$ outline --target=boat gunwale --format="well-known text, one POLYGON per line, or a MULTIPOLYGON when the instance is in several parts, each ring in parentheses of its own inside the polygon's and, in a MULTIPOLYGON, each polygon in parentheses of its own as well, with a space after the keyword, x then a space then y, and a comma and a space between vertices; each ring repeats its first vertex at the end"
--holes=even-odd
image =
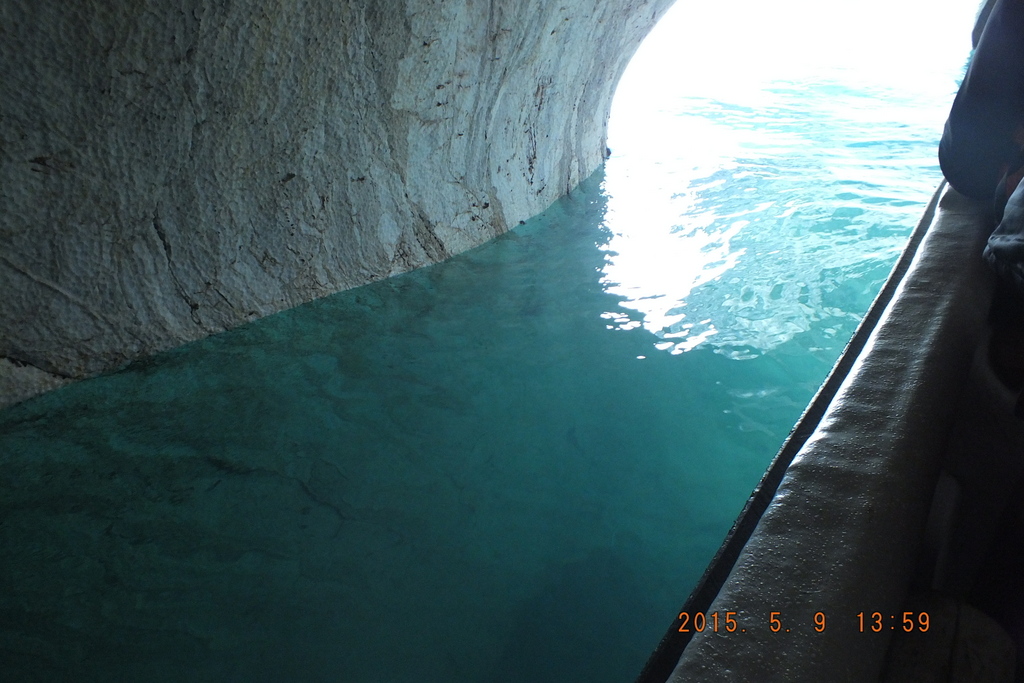
MULTIPOLYGON (((866 345, 909 270, 924 238, 934 223, 937 209, 947 183, 944 179, 937 187, 886 280, 829 373, 799 418, 749 497, 730 530, 694 588, 677 613, 706 613, 726 582, 741 552, 768 508, 792 461, 815 431, 866 345)), ((684 623, 677 615, 634 683, 666 683, 696 632, 691 629, 679 632, 684 623)))

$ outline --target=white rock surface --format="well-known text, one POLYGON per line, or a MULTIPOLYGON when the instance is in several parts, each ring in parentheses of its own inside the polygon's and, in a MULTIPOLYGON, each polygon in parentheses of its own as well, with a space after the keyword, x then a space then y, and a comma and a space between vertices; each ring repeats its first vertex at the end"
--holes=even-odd
MULTIPOLYGON (((540 211, 596 169, 602 161, 608 111, 616 83, 638 44, 672 0, 603 0, 551 3, 540 0, 304 0, 98 2, 93 0, 68 6, 31 0, 6 0, 0 7, 0 356, 60 377, 80 378, 119 367, 130 360, 332 293, 437 261, 486 241, 540 211)), ((19 400, 0 374, 0 406, 19 400)))

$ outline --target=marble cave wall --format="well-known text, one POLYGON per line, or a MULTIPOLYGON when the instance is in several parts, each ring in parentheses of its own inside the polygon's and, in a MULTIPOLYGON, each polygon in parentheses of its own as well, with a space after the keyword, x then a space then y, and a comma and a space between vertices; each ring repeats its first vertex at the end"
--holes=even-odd
POLYGON ((597 168, 604 156, 607 116, 615 86, 632 53, 672 0, 242 0, 106 0, 6 0, 0 4, 0 407, 68 381, 115 369, 135 359, 335 292, 426 265, 482 243, 547 207, 597 168))

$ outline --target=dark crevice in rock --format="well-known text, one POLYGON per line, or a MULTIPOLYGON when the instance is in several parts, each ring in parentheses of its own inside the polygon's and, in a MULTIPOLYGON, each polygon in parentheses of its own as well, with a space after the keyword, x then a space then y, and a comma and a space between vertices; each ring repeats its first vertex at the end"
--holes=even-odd
POLYGON ((65 374, 51 370, 44 369, 29 361, 9 355, 5 356, 0 356, 0 361, 7 361, 16 367, 21 368, 28 368, 65 380, 74 380, 79 378, 72 375, 65 374))
POLYGON ((425 212, 418 206, 414 205, 417 213, 416 218, 413 222, 414 233, 418 242, 428 256, 433 261, 440 261, 448 258, 450 254, 442 242, 437 236, 434 230, 434 225, 425 212))
POLYGON ((163 247, 168 266, 168 270, 174 283, 175 288, 180 296, 189 306, 191 318, 196 325, 203 325, 199 312, 200 304, 187 293, 183 285, 175 272, 172 247, 164 230, 159 217, 159 211, 154 209, 152 224, 155 231, 163 247))

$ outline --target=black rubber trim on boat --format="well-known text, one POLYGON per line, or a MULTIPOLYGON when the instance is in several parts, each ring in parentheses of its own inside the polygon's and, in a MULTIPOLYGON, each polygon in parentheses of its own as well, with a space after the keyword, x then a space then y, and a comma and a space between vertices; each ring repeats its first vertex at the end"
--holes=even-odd
MULTIPOLYGON (((907 272, 925 235, 932 224, 941 195, 947 184, 944 180, 937 188, 886 281, 833 368, 799 419, 749 498, 730 531, 698 583, 678 613, 706 613, 725 582, 742 550, 768 506, 794 457, 815 430, 866 343, 907 272)), ((678 632, 683 622, 677 617, 647 662, 635 683, 666 683, 694 634, 691 628, 686 634, 678 632)))

